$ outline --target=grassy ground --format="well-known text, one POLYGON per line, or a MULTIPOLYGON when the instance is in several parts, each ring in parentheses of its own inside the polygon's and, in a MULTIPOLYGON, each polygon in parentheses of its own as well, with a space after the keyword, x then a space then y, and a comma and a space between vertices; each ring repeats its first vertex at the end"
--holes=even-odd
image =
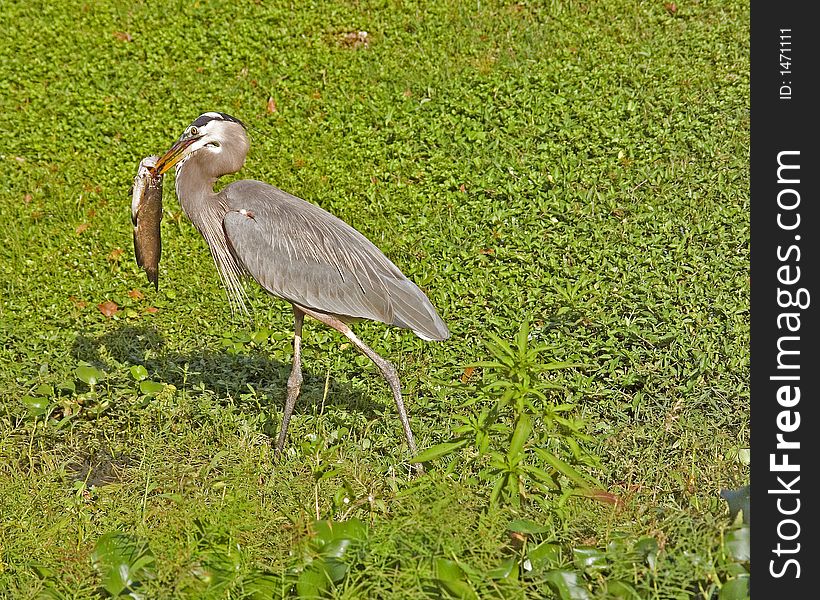
POLYGON ((747 484, 749 331, 749 101, 748 4, 730 1, 652 2, 200 2, 0 2, 0 110, 0 443, 0 597, 90 598, 124 589, 106 565, 130 564, 134 588, 148 598, 264 597, 323 593, 332 597, 675 598, 743 597, 729 581, 744 570, 726 548, 731 519, 718 491, 747 484), (429 294, 453 333, 445 343, 426 343, 403 331, 363 322, 356 331, 399 368, 420 449, 460 438, 465 445, 428 463, 427 476, 409 477, 409 455, 388 389, 376 370, 334 333, 310 321, 305 332, 306 382, 291 425, 289 451, 276 468, 270 463, 289 371, 291 318, 287 305, 253 290, 254 321, 232 317, 204 242, 183 216, 167 179, 159 292, 151 288, 132 260, 129 186, 140 157, 164 151, 198 113, 226 111, 248 122, 254 145, 241 177, 265 180, 329 209, 368 236, 429 294), (522 321, 529 322, 529 344, 541 347, 541 359, 586 365, 533 373, 532 388, 559 385, 531 402, 505 405, 489 385, 517 378, 468 364, 492 359, 491 334, 511 343, 522 321), (484 452, 471 425, 494 406, 499 409, 484 452), (596 479, 594 498, 570 493, 596 479), (569 426, 547 418, 562 403, 569 426), (498 466, 501 459, 520 459, 530 470, 498 466), (316 519, 333 520, 336 533, 323 533, 316 519))

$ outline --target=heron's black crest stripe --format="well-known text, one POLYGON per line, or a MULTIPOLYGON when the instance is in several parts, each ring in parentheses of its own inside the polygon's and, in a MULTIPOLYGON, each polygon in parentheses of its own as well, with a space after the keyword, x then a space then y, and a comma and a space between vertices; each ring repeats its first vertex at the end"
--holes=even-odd
POLYGON ((210 112, 200 115, 192 124, 193 126, 202 127, 213 120, 217 120, 233 122, 240 124, 244 128, 246 128, 245 124, 237 118, 225 113, 217 112, 210 112))

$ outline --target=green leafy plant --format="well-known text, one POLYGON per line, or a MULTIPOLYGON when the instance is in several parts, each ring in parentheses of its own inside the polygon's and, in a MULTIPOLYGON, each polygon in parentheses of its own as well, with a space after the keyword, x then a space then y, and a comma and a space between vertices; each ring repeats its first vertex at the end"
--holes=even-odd
POLYGON ((433 559, 433 569, 435 582, 439 588, 447 597, 454 598, 458 598, 462 600, 477 600, 479 596, 470 581, 470 575, 476 576, 474 572, 465 565, 450 559, 440 558, 433 559))
POLYGON ((484 344, 493 359, 467 365, 469 369, 483 369, 482 381, 475 387, 464 386, 474 398, 466 404, 475 408, 471 415, 455 415, 463 424, 455 429, 456 439, 434 446, 419 454, 415 459, 423 462, 444 456, 472 443, 476 452, 467 459, 481 463, 480 478, 491 485, 490 504, 497 504, 502 502, 517 505, 533 495, 543 498, 555 493, 585 493, 600 485, 596 479, 583 473, 571 463, 598 467, 597 457, 584 451, 582 443, 591 439, 585 432, 586 425, 581 418, 570 416, 576 405, 571 402, 556 402, 552 393, 564 387, 545 379, 548 372, 584 365, 567 362, 543 362, 540 355, 551 347, 545 344, 531 344, 529 324, 524 321, 511 344, 492 333, 484 344))
POLYGON ((242 598, 268 586, 267 598, 293 595, 304 565, 305 520, 359 518, 368 524, 366 552, 345 555, 347 575, 321 592, 326 597, 418 598, 449 594, 435 582, 434 557, 457 563, 451 573, 483 598, 557 598, 560 584, 543 580, 551 570, 574 571, 594 598, 726 597, 747 583, 748 563, 731 558, 726 506, 714 491, 747 483, 749 434, 749 3, 736 0, 678 3, 675 15, 660 2, 405 2, 231 3, 191 2, 160 11, 158 2, 98 1, 87 11, 70 2, 4 2, 0 100, 8 125, 0 129, 0 283, 0 596, 32 599, 44 593, 47 580, 74 600, 99 599, 101 579, 87 558, 101 533, 114 530, 145 535, 156 555, 156 579, 140 578, 144 598, 242 598), (242 172, 222 180, 260 179, 323 207, 360 230, 426 292, 454 334, 444 343, 426 343, 409 332, 365 321, 354 326, 358 335, 399 369, 414 433, 422 450, 439 441, 448 443, 425 477, 411 477, 392 398, 378 370, 328 327, 305 323, 302 391, 281 462, 271 462, 291 364, 293 321, 289 306, 251 285, 252 320, 232 317, 206 244, 178 206, 172 171, 165 176, 159 290, 154 289, 133 260, 129 188, 139 157, 165 151, 181 127, 205 110, 224 110, 248 123, 253 146, 242 172), (501 371, 479 366, 458 390, 437 385, 457 365, 497 359, 479 342, 491 330, 511 346, 523 314, 531 320, 529 348, 547 342, 539 360, 587 363, 589 368, 534 372, 536 381, 567 385, 568 392, 548 388, 520 424, 520 460, 507 457, 518 422, 514 401, 492 416, 497 400, 478 389, 501 371), (588 479, 604 474, 574 455, 569 440, 600 455, 609 493, 622 501, 605 507, 561 495, 586 489, 548 462, 552 455, 588 479), (543 409, 576 402, 561 418, 583 416, 594 445, 570 433, 545 435, 543 409), (530 519, 548 531, 530 525, 523 554, 511 550, 504 529, 512 519, 530 519), (90 364, 101 372, 94 389, 74 371, 90 364), (318 458, 300 444, 313 433, 326 442, 318 458), (474 430, 452 435, 456 412, 470 419, 474 430), (607 553, 605 570, 580 551, 587 547, 607 553), (510 472, 493 507, 488 500, 502 472, 510 472), (524 468, 540 468, 561 487, 554 489, 524 468), (207 524, 207 538, 197 541, 196 518, 207 524), (493 468, 490 450, 504 458, 493 468))
POLYGON ((732 524, 722 537, 721 550, 718 554, 716 570, 723 581, 719 584, 719 600, 744 600, 749 597, 751 548, 750 541, 750 485, 735 489, 728 489, 722 490, 720 495, 728 502, 732 524))
POLYGON ((326 520, 315 521, 312 526, 313 534, 305 553, 305 565, 298 576, 295 587, 298 596, 302 598, 313 598, 320 597, 334 585, 340 584, 352 566, 358 562, 358 553, 367 536, 367 526, 357 519, 342 522, 326 520))
POLYGON ((261 600, 281 596, 282 589, 286 585, 284 576, 249 564, 248 557, 244 549, 219 525, 197 518, 192 523, 192 531, 195 549, 192 563, 189 563, 189 578, 183 582, 181 587, 183 597, 237 597, 261 600))
POLYGON ((111 597, 117 597, 127 592, 132 594, 138 590, 143 579, 153 577, 149 567, 154 563, 154 558, 147 544, 129 535, 118 532, 109 532, 100 537, 97 542, 92 557, 93 566, 99 573, 102 579, 102 587, 111 597))

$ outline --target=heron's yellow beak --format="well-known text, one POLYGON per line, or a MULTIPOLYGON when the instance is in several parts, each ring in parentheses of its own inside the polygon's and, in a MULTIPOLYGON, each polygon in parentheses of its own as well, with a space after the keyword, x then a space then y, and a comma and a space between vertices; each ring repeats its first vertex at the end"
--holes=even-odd
POLYGON ((192 137, 177 141, 163 156, 161 156, 153 169, 161 175, 169 170, 187 155, 186 151, 189 146, 199 138, 192 137))

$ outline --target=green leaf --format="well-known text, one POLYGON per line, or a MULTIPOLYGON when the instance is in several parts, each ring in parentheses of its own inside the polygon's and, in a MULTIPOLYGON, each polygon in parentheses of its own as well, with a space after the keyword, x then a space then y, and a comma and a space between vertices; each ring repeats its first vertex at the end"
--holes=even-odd
POLYGON ((451 560, 442 558, 436 558, 433 563, 435 575, 437 579, 451 581, 462 580, 467 576, 457 562, 451 560))
POLYGON ((72 381, 65 381, 58 384, 58 388, 62 391, 66 392, 73 395, 76 391, 76 384, 72 381))
POLYGON ((323 597, 324 592, 329 588, 331 583, 324 570, 312 564, 304 569, 297 580, 296 587, 297 594, 299 598, 314 599, 323 597))
POLYGON ((503 368, 507 366, 499 362, 491 361, 478 361, 480 362, 469 363, 463 367, 482 368, 492 368, 496 369, 503 368))
POLYGON ((243 583, 243 592, 250 595, 251 600, 268 600, 277 596, 282 587, 282 582, 279 577, 266 573, 250 574, 243 583))
MULTIPOLYGON (((319 561, 319 565, 324 571, 328 580, 334 584, 338 584, 343 580, 349 569, 349 565, 335 558, 328 557, 319 561)), ((350 541, 348 540, 340 540, 340 542, 345 542, 345 548, 349 545, 350 541)))
POLYGON ((517 581, 519 570, 518 565, 518 561, 515 557, 511 557, 502 562, 499 566, 494 569, 491 569, 486 575, 491 579, 496 580, 517 581))
POLYGON ((641 600, 641 597, 632 585, 624 581, 614 580, 611 581, 607 580, 605 586, 607 596, 612 598, 615 600, 641 600))
POLYGON ((552 530, 552 528, 548 526, 539 524, 533 521, 524 519, 515 519, 507 527, 507 531, 526 534, 536 534, 545 533, 552 530))
POLYGON ((560 563, 560 558, 561 550, 559 545, 551 542, 544 542, 528 550, 527 557, 524 566, 526 571, 531 571, 534 575, 545 569, 553 567, 560 563))
POLYGON ((340 470, 336 468, 329 468, 329 469, 316 472, 314 476, 317 481, 321 481, 329 479, 339 474, 340 470))
POLYGON ((366 525, 358 519, 351 519, 347 521, 337 521, 323 520, 315 521, 313 525, 314 533, 313 540, 315 545, 320 548, 337 540, 345 540, 361 542, 366 540, 368 530, 366 525))
MULTIPOLYGON (((319 597, 333 585, 341 582, 347 574, 349 567, 346 563, 335 558, 330 557, 316 559, 303 571, 297 582, 297 591, 300 597, 319 597)), ((349 540, 344 541, 349 544, 349 540)))
POLYGON ((255 344, 260 345, 267 341, 269 339, 270 333, 268 330, 258 330, 252 334, 251 339, 255 344))
POLYGON ((144 366, 140 365, 135 365, 130 368, 130 374, 133 379, 137 381, 142 381, 148 377, 148 371, 144 366))
POLYGON ((596 483, 600 486, 601 484, 594 480, 591 481, 585 476, 564 461, 560 459, 550 452, 542 448, 535 448, 535 452, 546 462, 573 482, 580 487, 585 488, 590 488, 596 483))
POLYGON ((47 412, 50 402, 47 398, 41 397, 34 397, 26 395, 21 398, 22 403, 26 408, 31 416, 39 416, 47 412))
POLYGON ((521 414, 518 419, 515 430, 513 434, 508 452, 508 457, 514 457, 518 455, 522 452, 524 445, 528 439, 532 430, 532 421, 528 414, 521 414))
POLYGON ((45 397, 50 398, 54 396, 54 389, 51 385, 45 384, 40 384, 36 389, 34 393, 38 396, 42 396, 45 397))
POLYGON ((635 544, 634 549, 642 561, 643 559, 653 572, 656 568, 656 560, 659 550, 658 541, 653 537, 647 536, 638 540, 635 544))
POLYGON ((497 479, 493 487, 490 498, 490 504, 494 506, 498 504, 499 499, 506 483, 506 477, 500 475, 497 479))
POLYGON ((519 330, 516 335, 515 338, 519 355, 525 355, 527 348, 528 341, 529 335, 529 324, 527 320, 523 320, 521 324, 519 330))
POLYGON ((116 532, 111 532, 99 537, 92 555, 92 562, 94 567, 101 575, 103 588, 113 596, 117 596, 126 590, 133 590, 138 587, 140 578, 148 575, 147 567, 154 562, 153 556, 145 544, 140 542, 131 536, 116 532))
POLYGON ((718 598, 720 600, 747 600, 750 596, 749 585, 750 579, 748 575, 743 575, 729 580, 724 583, 720 590, 718 598))
POLYGON ((38 593, 37 600, 69 600, 69 596, 58 590, 53 582, 49 581, 44 582, 44 586, 38 593))
POLYGON ((165 388, 164 384, 150 380, 146 380, 140 381, 139 387, 141 393, 146 394, 155 394, 160 392, 165 388))
POLYGON ((604 552, 596 548, 588 547, 579 547, 573 549, 573 564, 579 569, 585 571, 595 571, 603 569, 607 566, 606 556, 604 552))
POLYGON ((478 600, 478 595, 472 587, 466 580, 466 575, 462 568, 456 562, 446 559, 438 558, 434 560, 434 569, 436 580, 439 585, 449 596, 466 600, 478 600))
POLYGON ((497 335, 491 332, 487 332, 487 336, 493 341, 484 340, 484 344, 497 359, 506 365, 509 366, 513 364, 511 359, 515 358, 515 353, 509 344, 497 335))
POLYGON ((331 540, 322 547, 321 551, 321 555, 323 558, 339 560, 344 557, 353 540, 346 537, 338 537, 331 540))
POLYGON ((103 373, 93 366, 87 365, 83 365, 75 368, 75 376, 89 386, 95 386, 103 377, 103 373))
POLYGON ((423 451, 409 461, 415 463, 422 462, 427 462, 433 460, 450 453, 464 446, 468 443, 468 439, 462 439, 438 444, 423 451))
POLYGON ((751 453, 750 448, 742 448, 737 450, 736 454, 736 458, 738 462, 744 465, 748 466, 750 465, 751 453))
POLYGON ((561 600, 590 600, 591 598, 589 591, 579 583, 579 574, 574 571, 569 571, 561 569, 557 569, 549 572, 545 575, 545 579, 556 592, 561 600))
POLYGON ((735 529, 728 531, 725 537, 724 545, 729 556, 738 561, 742 562, 746 562, 750 560, 750 525, 743 525, 735 529))
POLYGON ((56 578, 57 574, 54 570, 39 563, 32 562, 27 565, 41 578, 44 579, 51 579, 56 578))
POLYGON ((529 475, 533 482, 544 486, 550 490, 560 490, 560 485, 555 480, 554 476, 541 468, 530 465, 522 465, 521 467, 523 471, 529 475))

